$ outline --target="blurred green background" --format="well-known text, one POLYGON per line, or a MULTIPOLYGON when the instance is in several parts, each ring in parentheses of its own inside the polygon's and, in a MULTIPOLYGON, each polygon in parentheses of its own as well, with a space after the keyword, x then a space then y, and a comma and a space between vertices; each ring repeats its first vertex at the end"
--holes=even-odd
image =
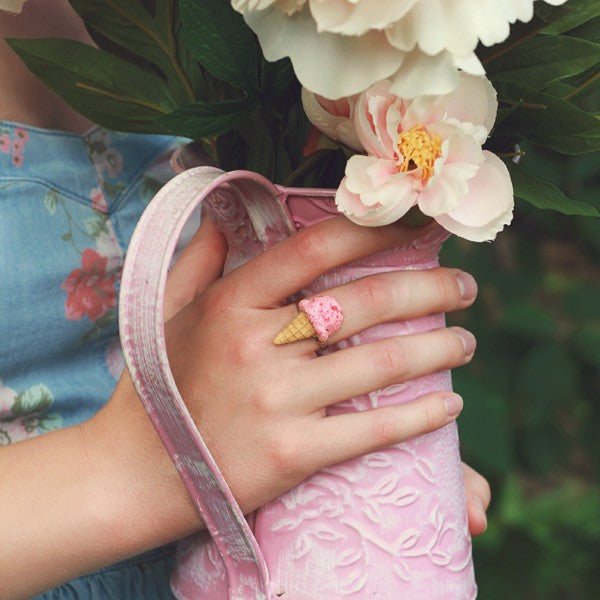
MULTIPOLYGON (((600 596, 600 326, 600 219, 566 216, 550 211, 540 211, 520 202, 516 208, 514 222, 491 244, 472 244, 454 237, 445 244, 441 259, 443 265, 461 267, 476 276, 480 294, 474 306, 461 314, 449 315, 448 323, 464 326, 475 333, 479 346, 472 364, 454 371, 454 387, 465 398, 465 407, 459 421, 463 458, 487 477, 493 490, 488 531, 473 543, 480 600, 598 600, 600 596)), ((600 156, 565 157, 524 145, 520 166, 539 178, 553 183, 574 199, 584 200, 600 210, 600 156)))

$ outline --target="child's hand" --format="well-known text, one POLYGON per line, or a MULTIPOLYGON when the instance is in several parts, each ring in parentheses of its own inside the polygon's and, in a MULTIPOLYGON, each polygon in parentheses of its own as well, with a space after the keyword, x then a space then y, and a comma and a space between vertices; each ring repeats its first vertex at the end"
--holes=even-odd
MULTIPOLYGON (((199 234, 170 274, 166 317, 188 304, 167 323, 167 339, 172 370, 181 393, 206 442, 244 512, 251 511, 323 467, 436 429, 455 419, 462 405, 460 398, 447 392, 431 394, 405 405, 324 418, 327 405, 395 383, 465 364, 473 354, 475 342, 471 335, 456 327, 367 344, 315 359, 316 342, 309 340, 278 348, 272 344, 273 335, 295 315, 295 306, 280 306, 284 299, 333 267, 408 241, 415 232, 395 226, 380 229, 360 228, 341 218, 316 225, 285 241, 200 292, 221 269, 214 261, 210 271, 202 258, 203 244, 213 248, 213 256, 222 256, 224 246, 219 234, 199 234)), ((464 298, 454 269, 435 269, 424 272, 401 272, 378 274, 331 290, 347 313, 344 322, 332 343, 378 323, 465 308, 476 296, 476 283, 467 276, 464 298)))

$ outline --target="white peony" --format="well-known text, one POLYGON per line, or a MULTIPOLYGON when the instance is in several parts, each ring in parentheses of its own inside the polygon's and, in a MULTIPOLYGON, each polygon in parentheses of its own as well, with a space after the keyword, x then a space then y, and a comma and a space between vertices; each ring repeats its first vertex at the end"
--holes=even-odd
POLYGON ((16 14, 21 12, 22 7, 26 0, 0 0, 0 11, 3 11, 16 14))
MULTIPOLYGON (((290 56, 299 81, 308 89, 327 98, 336 99, 362 92, 375 82, 387 78, 392 82, 391 93, 406 98, 427 95, 450 93, 458 84, 458 69, 478 76, 485 72, 474 51, 479 41, 488 47, 508 37, 510 24, 518 20, 526 22, 533 17, 533 0, 232 0, 233 7, 244 15, 246 22, 257 34, 266 58, 273 61, 290 56)), ((553 5, 560 5, 567 0, 544 0, 553 5)))

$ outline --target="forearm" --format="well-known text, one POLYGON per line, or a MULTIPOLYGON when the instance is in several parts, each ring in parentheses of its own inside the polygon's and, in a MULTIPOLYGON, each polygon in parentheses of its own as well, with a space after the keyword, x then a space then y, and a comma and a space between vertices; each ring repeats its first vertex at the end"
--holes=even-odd
POLYGON ((95 417, 82 425, 53 432, 0 449, 0 599, 26 598, 77 576, 187 535, 201 527, 201 522, 170 460, 133 392, 129 379, 121 380, 108 406, 95 417))

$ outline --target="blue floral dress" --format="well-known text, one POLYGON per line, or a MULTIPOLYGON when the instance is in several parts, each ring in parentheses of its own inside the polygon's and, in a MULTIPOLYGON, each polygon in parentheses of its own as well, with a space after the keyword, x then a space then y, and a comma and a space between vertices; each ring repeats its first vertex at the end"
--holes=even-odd
MULTIPOLYGON (((118 289, 125 251, 142 211, 159 188, 173 175, 167 160, 181 140, 168 136, 153 136, 116 133, 97 127, 82 135, 39 129, 8 122, 0 123, 0 446, 84 421, 96 413, 108 400, 124 367, 117 331, 118 289)), ((88 599, 173 599, 168 585, 174 547, 168 546, 75 580, 38 597, 45 600, 88 599)))

